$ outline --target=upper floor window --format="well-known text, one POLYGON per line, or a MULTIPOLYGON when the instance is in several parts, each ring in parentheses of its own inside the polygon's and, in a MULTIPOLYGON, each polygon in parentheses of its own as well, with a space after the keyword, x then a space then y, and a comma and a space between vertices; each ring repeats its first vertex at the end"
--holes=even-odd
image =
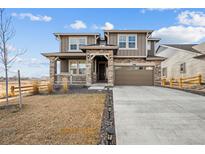
POLYGON ((69 39, 69 51, 79 51, 80 50, 80 46, 86 45, 87 43, 87 41, 85 37, 76 38, 78 37, 75 38, 71 37, 69 39))
POLYGON ((119 35, 118 40, 119 49, 120 48, 125 48, 126 49, 127 48, 132 49, 136 49, 137 47, 137 35, 119 35))
POLYGON ((136 48, 136 36, 128 36, 128 47, 131 48, 136 48))
POLYGON ((119 36, 119 48, 126 48, 126 36, 122 35, 123 36, 119 36))

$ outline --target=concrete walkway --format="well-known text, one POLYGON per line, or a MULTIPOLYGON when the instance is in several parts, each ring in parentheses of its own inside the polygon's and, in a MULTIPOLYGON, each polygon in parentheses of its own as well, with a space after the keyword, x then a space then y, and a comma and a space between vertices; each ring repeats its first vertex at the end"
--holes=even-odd
POLYGON ((205 144, 205 97, 198 95, 185 92, 177 90, 158 87, 138 86, 120 86, 113 88, 114 107, 115 115, 115 123, 117 140, 117 144, 205 144))

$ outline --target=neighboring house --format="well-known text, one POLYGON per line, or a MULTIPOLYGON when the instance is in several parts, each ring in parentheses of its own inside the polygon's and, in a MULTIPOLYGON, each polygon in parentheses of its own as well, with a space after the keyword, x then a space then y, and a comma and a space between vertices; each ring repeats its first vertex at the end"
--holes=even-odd
POLYGON ((157 51, 156 51, 158 56, 162 56, 166 58, 161 64, 161 66, 162 78, 171 79, 171 78, 178 79, 181 77, 191 77, 196 76, 200 74, 202 75, 202 82, 205 82, 205 44, 203 43, 198 45, 196 44, 163 44, 158 47, 157 51))
POLYGON ((74 33, 54 33, 55 37, 60 41, 60 45, 59 52, 47 53, 42 54, 50 60, 50 76, 51 82, 57 83, 61 82, 67 82, 71 85, 83 85, 90 86, 97 83, 103 83, 109 86, 118 85, 154 85, 160 82, 161 73, 160 64, 164 58, 155 56, 155 48, 156 44, 161 39, 155 38, 151 38, 152 30, 106 30, 102 39, 99 33, 82 33, 78 34, 74 33), (60 72, 61 73, 57 74, 56 62, 60 60, 60 72))

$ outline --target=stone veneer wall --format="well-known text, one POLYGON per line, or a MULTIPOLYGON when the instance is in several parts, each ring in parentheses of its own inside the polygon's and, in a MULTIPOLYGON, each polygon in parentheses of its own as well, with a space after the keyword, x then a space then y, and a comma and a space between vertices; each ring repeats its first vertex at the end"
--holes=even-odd
POLYGON ((127 66, 135 64, 137 65, 144 66, 142 65, 147 66, 153 66, 154 68, 154 85, 160 85, 161 81, 161 61, 159 60, 147 60, 144 58, 114 58, 114 66, 124 66, 122 65, 126 66, 125 65, 127 66))

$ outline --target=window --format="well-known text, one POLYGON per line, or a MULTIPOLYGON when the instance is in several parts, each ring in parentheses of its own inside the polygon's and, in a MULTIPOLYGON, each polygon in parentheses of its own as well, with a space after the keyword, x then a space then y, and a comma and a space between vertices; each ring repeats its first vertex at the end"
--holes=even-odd
POLYGON ((85 60, 80 60, 79 62, 78 60, 78 64, 79 68, 78 66, 79 70, 79 74, 85 74, 86 69, 86 65, 85 60))
POLYGON ((180 64, 180 73, 186 73, 186 65, 187 64, 184 63, 180 64))
POLYGON ((144 69, 147 70, 153 70, 154 68, 150 66, 148 66, 144 69))
POLYGON ((167 68, 162 68, 162 75, 163 77, 167 77, 167 68))
POLYGON ((87 41, 85 37, 75 38, 71 38, 73 37, 69 38, 69 50, 74 51, 78 51, 81 49, 78 47, 85 45, 86 45, 86 41, 87 41))
POLYGON ((86 68, 86 64, 85 60, 70 60, 69 63, 69 70, 70 74, 85 74, 86 68))
POLYGON ((73 60, 71 60, 70 63, 69 68, 70 68, 69 72, 72 74, 77 74, 77 61, 73 60))
POLYGON ((119 36, 119 48, 126 48, 126 36, 119 36))
POLYGON ((136 49, 137 47, 137 35, 119 35, 118 40, 118 42, 119 48, 123 48, 136 49))
POLYGON ((128 38, 129 46, 128 44, 129 48, 135 48, 136 41, 135 40, 135 36, 128 36, 128 38))

